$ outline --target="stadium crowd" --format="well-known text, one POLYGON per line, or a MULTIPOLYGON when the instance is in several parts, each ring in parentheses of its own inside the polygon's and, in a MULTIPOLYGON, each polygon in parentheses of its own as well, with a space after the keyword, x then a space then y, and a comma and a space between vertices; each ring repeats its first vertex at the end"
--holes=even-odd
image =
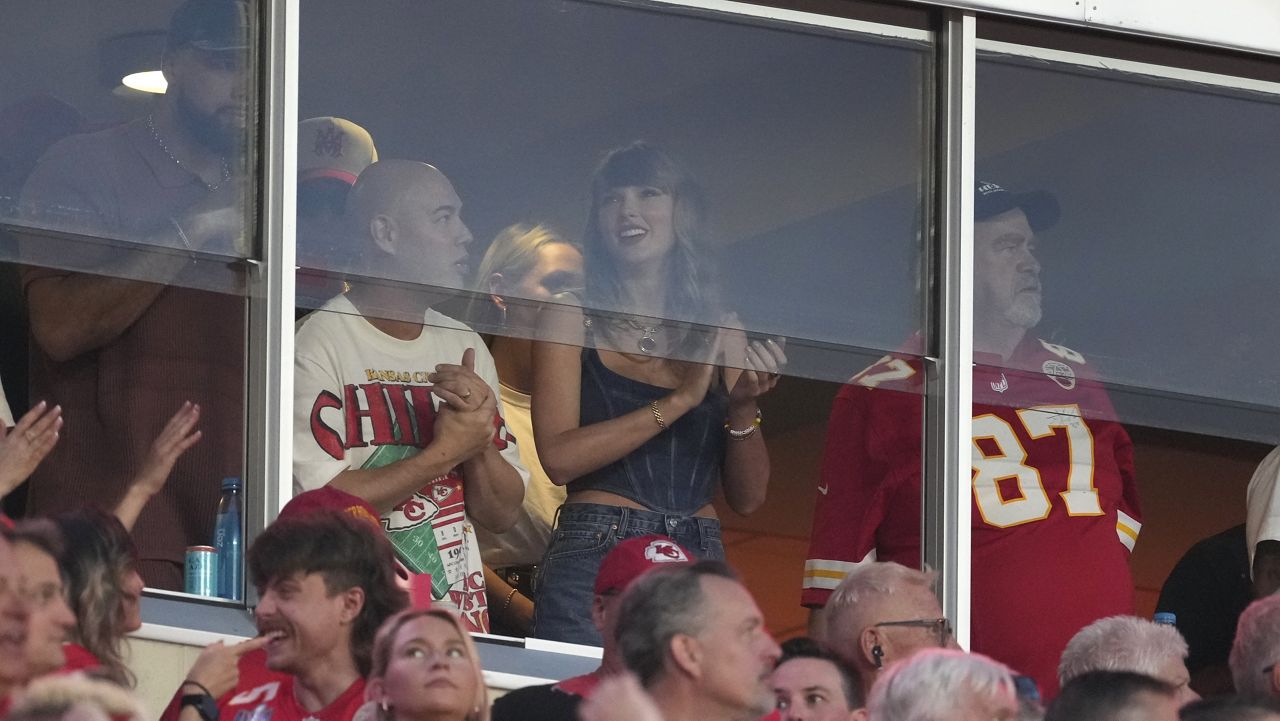
MULTIPOLYGON (((605 642, 601 667, 583 676, 509 692, 490 706, 483 669, 464 617, 457 608, 402 589, 392 546, 362 504, 344 508, 330 493, 313 491, 296 498, 251 546, 248 570, 260 597, 254 613, 259 635, 231 646, 218 641, 201 652, 160 718, 166 721, 409 719, 643 721, 774 719, 905 721, 1051 720, 1094 721, 1250 720, 1280 717, 1280 595, 1257 600, 1242 615, 1229 662, 1238 693, 1202 700, 1188 687, 1186 643, 1172 626, 1130 616, 1102 618, 1075 634, 1057 667, 1062 691, 1044 708, 1035 683, 989 657, 959 649, 933 595, 931 575, 887 561, 861 566, 835 589, 821 635, 776 643, 750 593, 727 564, 698 559, 666 535, 631 537, 607 553, 594 585, 593 619, 605 642)), ((75 518, 22 520, 0 535, 0 606, 5 652, 0 658, 0 710, 7 719, 152 719, 129 694, 133 680, 118 658, 122 637, 139 626, 134 548, 117 520, 106 513, 87 513, 75 518)))

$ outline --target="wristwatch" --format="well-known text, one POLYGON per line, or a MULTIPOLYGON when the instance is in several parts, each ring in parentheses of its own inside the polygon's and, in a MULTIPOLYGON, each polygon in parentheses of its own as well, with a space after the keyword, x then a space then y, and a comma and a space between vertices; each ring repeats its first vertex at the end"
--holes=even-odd
POLYGON ((203 721, 218 721, 219 711, 217 704, 216 699, 210 695, 205 693, 200 693, 196 694, 187 694, 182 696, 180 702, 180 709, 189 706, 194 706, 203 721))

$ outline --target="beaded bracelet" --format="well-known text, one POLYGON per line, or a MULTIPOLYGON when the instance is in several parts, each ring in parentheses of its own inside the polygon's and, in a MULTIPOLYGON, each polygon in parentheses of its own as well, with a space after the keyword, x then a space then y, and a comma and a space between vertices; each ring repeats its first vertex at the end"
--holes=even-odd
POLYGON ((730 439, 740 441, 746 440, 756 433, 762 422, 762 415, 761 410, 757 408, 755 418, 750 426, 741 430, 734 429, 730 427, 728 421, 725 422, 724 427, 730 439))
POLYGON ((518 592, 518 588, 512 588, 510 592, 506 598, 501 610, 503 612, 507 611, 515 594, 518 592))

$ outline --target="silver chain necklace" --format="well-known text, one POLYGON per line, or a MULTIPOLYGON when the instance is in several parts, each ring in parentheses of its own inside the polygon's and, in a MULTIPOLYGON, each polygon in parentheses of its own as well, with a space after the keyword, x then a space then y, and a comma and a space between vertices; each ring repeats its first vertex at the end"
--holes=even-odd
POLYGON ((650 327, 646 326, 633 319, 628 318, 627 321, 631 327, 642 332, 642 336, 637 342, 637 346, 640 351, 646 355, 651 354, 657 349, 657 341, 655 337, 662 330, 662 326, 650 327))
POLYGON ((231 178, 230 163, 225 156, 221 156, 221 181, 217 183, 208 183, 199 174, 192 171, 172 153, 158 132, 153 119, 153 114, 147 114, 146 123, 152 137, 165 155, 178 166, 191 173, 210 191, 215 191, 231 178))

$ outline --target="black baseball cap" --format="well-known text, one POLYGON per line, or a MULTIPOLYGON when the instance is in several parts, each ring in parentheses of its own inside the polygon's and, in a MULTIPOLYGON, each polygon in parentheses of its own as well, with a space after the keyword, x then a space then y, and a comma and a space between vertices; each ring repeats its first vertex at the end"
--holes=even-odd
POLYGON ((981 221, 1015 209, 1023 210, 1033 231, 1039 232, 1055 225, 1060 218, 1060 209, 1057 199, 1048 191, 1033 191, 1021 193, 1014 193, 995 183, 979 180, 976 184, 974 199, 974 221, 981 221))
POLYGON ((167 48, 171 50, 190 45, 201 50, 213 52, 228 51, 241 51, 248 47, 249 9, 248 4, 242 0, 187 0, 172 14, 166 42, 167 48))

